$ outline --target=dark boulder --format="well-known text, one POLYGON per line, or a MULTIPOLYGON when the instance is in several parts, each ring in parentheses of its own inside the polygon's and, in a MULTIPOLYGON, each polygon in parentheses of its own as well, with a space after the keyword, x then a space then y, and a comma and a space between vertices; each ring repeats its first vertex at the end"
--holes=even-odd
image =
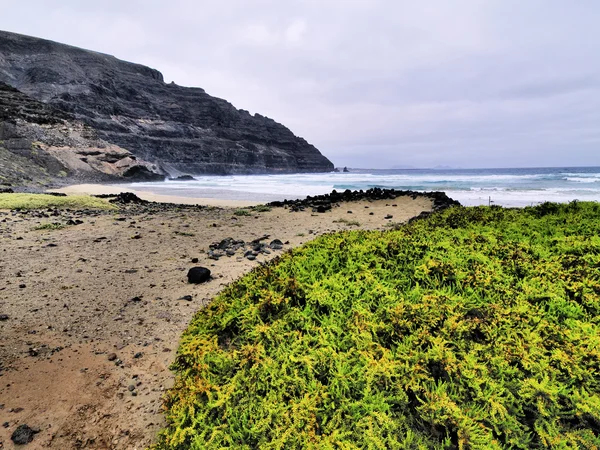
POLYGON ((130 192, 124 192, 115 196, 109 200, 110 203, 131 204, 129 203, 136 204, 145 204, 149 203, 148 201, 141 199, 136 195, 130 192))
POLYGON ((165 177, 164 175, 156 173, 144 166, 137 165, 131 167, 124 172, 123 177, 132 181, 164 181, 165 177))
POLYGON ((25 424, 20 424, 15 430, 12 434, 11 439, 15 445, 24 445, 30 443, 33 439, 35 435, 39 430, 34 429, 25 424))
POLYGON ((211 276, 211 272, 208 268, 197 266, 199 267, 194 267, 189 270, 187 275, 189 283, 199 284, 204 283, 210 280, 211 276))
POLYGON ((189 175, 180 175, 182 176, 173 177, 169 178, 169 180, 174 181, 194 181, 196 180, 193 176, 189 175))
POLYGON ((269 247, 274 250, 279 250, 283 248, 283 243, 282 241, 278 239, 275 239, 270 242, 269 247))

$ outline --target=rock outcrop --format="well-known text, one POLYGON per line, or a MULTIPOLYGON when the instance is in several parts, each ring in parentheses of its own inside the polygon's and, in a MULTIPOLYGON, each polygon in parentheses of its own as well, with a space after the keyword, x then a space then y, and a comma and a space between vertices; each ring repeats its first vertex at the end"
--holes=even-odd
POLYGON ((35 99, 72 116, 95 130, 97 138, 130 151, 133 155, 157 167, 157 171, 172 176, 188 174, 272 173, 320 172, 333 170, 333 164, 313 146, 274 120, 236 108, 226 101, 208 95, 203 89, 184 87, 165 83, 160 72, 142 65, 122 61, 112 56, 36 38, 0 31, 0 80, 35 99))
POLYGON ((59 184, 63 181, 134 181, 150 179, 164 179, 163 175, 155 173, 156 167, 138 158, 127 150, 98 138, 96 131, 77 120, 71 115, 46 104, 37 101, 0 81, 0 186, 16 186, 38 188, 59 184))

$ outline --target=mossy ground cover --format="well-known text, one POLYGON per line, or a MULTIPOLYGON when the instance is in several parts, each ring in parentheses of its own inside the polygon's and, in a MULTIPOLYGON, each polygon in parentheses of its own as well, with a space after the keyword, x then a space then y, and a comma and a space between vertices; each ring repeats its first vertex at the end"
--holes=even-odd
POLYGON ((57 196, 42 194, 14 193, 0 193, 0 209, 33 209, 56 208, 87 209, 115 209, 115 207, 103 199, 83 195, 63 196, 57 196))
POLYGON ((522 210, 508 210, 496 207, 454 208, 394 231, 380 232, 349 231, 324 236, 281 257, 277 264, 261 267, 231 285, 207 307, 199 311, 185 332, 173 367, 178 376, 166 400, 168 425, 155 448, 164 449, 389 449, 600 448, 600 204, 574 203, 566 205, 547 204, 522 210))

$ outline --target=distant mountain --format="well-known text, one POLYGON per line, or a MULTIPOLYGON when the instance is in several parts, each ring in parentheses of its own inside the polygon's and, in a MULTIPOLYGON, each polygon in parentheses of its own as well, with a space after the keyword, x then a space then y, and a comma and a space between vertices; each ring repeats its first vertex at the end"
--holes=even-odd
POLYGON ((392 166, 391 169, 399 170, 404 169, 416 169, 416 167, 411 165, 394 165, 396 166, 392 166))
MULTIPOLYGON (((333 164, 314 147, 303 139, 295 136, 289 129, 269 118, 237 109, 226 101, 207 95, 203 89, 183 87, 173 84, 166 84, 161 73, 146 66, 123 61, 111 56, 37 38, 0 31, 0 81, 45 104, 52 109, 54 115, 67 114, 69 120, 81 123, 93 131, 95 138, 126 151, 147 167, 162 175, 202 174, 322 172, 333 170, 333 164)), ((13 119, 4 116, 4 121, 13 119)))

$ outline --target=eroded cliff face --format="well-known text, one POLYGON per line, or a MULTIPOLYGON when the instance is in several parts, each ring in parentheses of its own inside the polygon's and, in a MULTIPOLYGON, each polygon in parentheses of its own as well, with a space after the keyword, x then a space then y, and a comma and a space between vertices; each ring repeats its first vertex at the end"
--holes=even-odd
POLYGON ((0 81, 0 190, 10 187, 20 187, 41 188, 66 182, 83 181, 133 181, 143 179, 165 179, 160 175, 154 174, 156 168, 149 163, 138 158, 127 150, 100 139, 94 129, 82 123, 69 114, 37 101, 0 81))
POLYGON ((269 118, 239 110, 224 100, 209 96, 203 89, 184 87, 164 83, 161 73, 148 67, 119 60, 111 56, 36 38, 0 31, 0 80, 35 98, 75 117, 94 129, 99 138, 128 150, 134 155, 173 176, 186 174, 273 173, 320 172, 333 170, 333 164, 314 147, 303 139, 295 136, 289 129, 269 118))

